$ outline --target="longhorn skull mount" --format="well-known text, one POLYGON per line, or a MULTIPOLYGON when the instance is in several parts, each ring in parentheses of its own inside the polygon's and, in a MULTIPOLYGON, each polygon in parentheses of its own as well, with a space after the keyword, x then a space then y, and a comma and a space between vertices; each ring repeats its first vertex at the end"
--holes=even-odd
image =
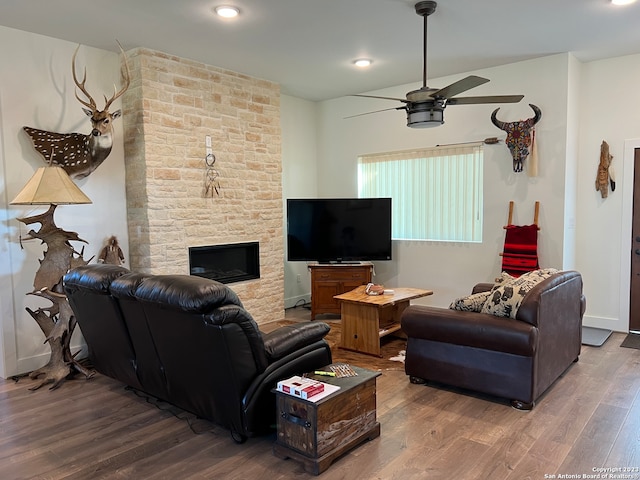
POLYGON ((516 174, 522 172, 524 160, 529 156, 529 147, 532 145, 533 137, 532 133, 534 125, 538 123, 542 115, 540 108, 532 104, 528 104, 534 112, 534 116, 525 120, 521 120, 512 122, 504 122, 497 119, 498 108, 494 110, 491 116, 492 123, 498 128, 508 133, 505 142, 509 149, 513 160, 513 170, 516 174))

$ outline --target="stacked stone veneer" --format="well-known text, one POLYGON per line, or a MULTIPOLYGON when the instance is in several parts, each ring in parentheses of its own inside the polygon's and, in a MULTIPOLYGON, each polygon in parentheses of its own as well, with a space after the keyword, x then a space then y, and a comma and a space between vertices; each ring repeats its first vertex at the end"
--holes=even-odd
POLYGON ((123 112, 130 261, 132 270, 157 274, 188 274, 188 247, 254 241, 259 241, 261 279, 229 285, 239 296, 247 309, 259 323, 281 319, 284 315, 283 222, 281 167, 280 93, 278 84, 146 49, 136 49, 127 53, 132 83, 123 98, 123 112), (211 136, 220 186, 219 195, 205 195, 205 135, 211 136))

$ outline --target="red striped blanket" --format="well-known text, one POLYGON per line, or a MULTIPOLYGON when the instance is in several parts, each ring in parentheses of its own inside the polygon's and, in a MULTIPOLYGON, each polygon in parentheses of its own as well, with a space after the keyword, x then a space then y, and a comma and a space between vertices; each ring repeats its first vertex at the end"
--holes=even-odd
POLYGON ((522 226, 510 225, 506 227, 506 231, 503 255, 502 256, 502 270, 513 276, 518 276, 522 274, 539 268, 537 246, 537 240, 538 228, 536 224, 522 226))

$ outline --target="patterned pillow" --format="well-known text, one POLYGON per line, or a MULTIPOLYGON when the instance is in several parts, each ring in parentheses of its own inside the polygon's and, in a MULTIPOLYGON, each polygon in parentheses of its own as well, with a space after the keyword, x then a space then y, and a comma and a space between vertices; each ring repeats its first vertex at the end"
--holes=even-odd
POLYGON ((453 310, 463 311, 467 311, 480 312, 484 304, 490 295, 490 291, 485 291, 474 294, 456 299, 450 304, 449 308, 453 310))
POLYGON ((504 284, 510 282, 515 281, 517 277, 514 277, 508 273, 503 271, 502 273, 501 271, 501 276, 494 279, 495 283, 491 290, 491 292, 492 292, 504 284))
POLYGON ((509 281, 504 282, 496 288, 493 289, 483 306, 481 312, 498 316, 514 318, 522 302, 525 295, 536 285, 553 274, 558 272, 558 270, 550 268, 531 271, 509 281))
POLYGON ((456 299, 450 304, 449 309, 461 311, 467 311, 480 312, 482 309, 484 304, 491 293, 505 282, 514 280, 516 279, 506 272, 502 272, 500 277, 495 279, 495 283, 491 290, 477 293, 456 299))

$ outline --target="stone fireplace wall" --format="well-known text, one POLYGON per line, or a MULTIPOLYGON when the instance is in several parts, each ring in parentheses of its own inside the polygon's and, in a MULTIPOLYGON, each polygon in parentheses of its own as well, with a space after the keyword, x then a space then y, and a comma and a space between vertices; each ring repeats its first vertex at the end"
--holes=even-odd
POLYGON ((259 241, 261 279, 230 285, 259 324, 284 318, 284 259, 281 167, 280 93, 278 84, 146 49, 135 49, 127 53, 132 83, 123 98, 123 110, 130 261, 131 270, 157 274, 188 273, 188 247, 229 243, 259 241), (220 186, 219 195, 205 196, 205 138, 211 136, 220 186))

